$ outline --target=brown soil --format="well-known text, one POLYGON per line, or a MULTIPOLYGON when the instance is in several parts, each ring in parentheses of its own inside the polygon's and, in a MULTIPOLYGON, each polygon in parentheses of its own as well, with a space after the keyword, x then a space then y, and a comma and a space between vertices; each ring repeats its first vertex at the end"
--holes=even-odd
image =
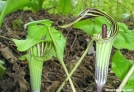
MULTIPOLYGON (((64 60, 69 71, 73 68, 70 67, 73 67, 81 56, 85 49, 86 49, 87 43, 86 39, 90 39, 90 36, 89 36, 83 32, 77 29, 71 28, 63 29, 56 27, 59 25, 68 23, 72 20, 71 19, 70 17, 63 17, 59 15, 51 15, 47 13, 44 11, 40 11, 35 13, 28 11, 18 11, 6 16, 6 17, 3 23, 2 29, 0 32, 0 48, 4 48, 4 51, 1 51, 0 58, 1 60, 5 61, 5 66, 7 67, 6 71, 4 75, 4 80, 0 80, 0 92, 30 92, 30 79, 27 61, 20 61, 19 58, 21 56, 25 53, 19 52, 18 52, 15 45, 12 41, 11 38, 21 39, 25 39, 27 34, 27 30, 24 30, 23 25, 28 22, 30 22, 30 18, 34 19, 32 20, 48 19, 52 20, 54 23, 55 28, 61 31, 67 39, 65 54, 64 60), (18 25, 17 20, 21 20, 24 22, 18 25)), ((75 85, 77 92, 96 92, 96 86, 94 78, 95 57, 94 54, 89 54, 91 55, 86 55, 84 59, 73 75, 72 79, 75 85)), ((56 92, 56 90, 64 80, 66 77, 65 73, 61 65, 58 61, 58 60, 54 58, 50 60, 45 62, 44 64, 42 76, 41 92, 56 92)), ((120 81, 115 75, 110 68, 107 82, 103 89, 103 92, 106 92, 105 89, 117 89, 120 83, 120 81)), ((72 92, 70 86, 70 85, 68 81, 62 90, 62 92, 72 92)), ((133 52, 131 52, 127 50, 122 50, 128 59, 133 59, 134 57, 132 57, 133 52)), ((115 50, 114 48, 111 56, 111 58, 115 50)), ((93 47, 93 49, 95 45, 94 43, 93 47)))

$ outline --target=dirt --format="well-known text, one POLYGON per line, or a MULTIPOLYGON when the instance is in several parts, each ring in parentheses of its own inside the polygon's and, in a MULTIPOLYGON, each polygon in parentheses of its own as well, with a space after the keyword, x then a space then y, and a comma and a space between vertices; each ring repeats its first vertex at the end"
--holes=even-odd
MULTIPOLYGON (((18 11, 8 15, 3 21, 2 30, 0 30, 0 46, 1 50, 0 57, 1 60, 5 61, 6 71, 4 75, 4 80, 0 80, 0 92, 30 92, 30 79, 28 65, 27 61, 20 61, 19 58, 20 56, 24 55, 25 52, 18 52, 14 43, 11 38, 21 39, 25 39, 27 34, 27 29, 26 31, 23 27, 25 23, 30 22, 30 19, 37 20, 46 19, 50 19, 54 24, 55 28, 62 32, 66 38, 67 40, 65 52, 64 60, 69 71, 71 71, 72 68, 77 62, 83 53, 86 48, 88 43, 86 40, 92 38, 83 32, 77 29, 72 28, 72 27, 65 29, 58 28, 58 25, 69 23, 72 19, 71 17, 65 17, 58 15, 48 14, 47 12, 43 11, 36 12, 34 13, 30 11, 22 11, 20 10, 18 11)), ((75 72, 72 77, 73 82, 77 91, 78 92, 96 92, 96 85, 94 77, 95 63, 95 57, 94 53, 89 53, 91 54, 87 54, 82 62, 75 72)), ((53 58, 52 59, 45 62, 44 64, 42 76, 41 92, 56 92, 57 89, 64 80, 66 77, 65 73, 61 65, 57 59, 53 58)), ((106 89, 117 89, 120 83, 120 81, 115 75, 110 68, 107 82, 103 88, 103 92, 106 92, 105 88, 106 89)), ((132 59, 134 58, 134 57, 132 57, 133 52, 131 50, 131 52, 127 50, 122 50, 122 51, 126 56, 127 58, 132 59)), ((68 81, 62 90, 62 92, 72 92, 70 86, 69 82, 68 81)), ((93 52, 95 49, 95 42, 92 47, 93 52)), ((115 52, 115 49, 113 49, 111 57, 112 57, 114 52, 115 52)))

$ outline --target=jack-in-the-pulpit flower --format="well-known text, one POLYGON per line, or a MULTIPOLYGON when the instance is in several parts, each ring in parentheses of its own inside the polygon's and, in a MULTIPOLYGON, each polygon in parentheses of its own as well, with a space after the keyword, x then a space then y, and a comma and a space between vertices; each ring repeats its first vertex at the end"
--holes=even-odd
MULTIPOLYGON (((97 92, 101 92, 102 88, 106 82, 108 73, 109 61, 112 47, 113 41, 114 40, 111 40, 107 42, 104 41, 104 43, 102 42, 96 41, 96 56, 95 71, 95 79, 97 86, 97 92)), ((107 29, 107 25, 105 24, 103 25, 102 26, 102 34, 97 34, 94 36, 96 40, 97 39, 102 39, 106 38, 110 36, 110 34, 108 34, 107 29)))
MULTIPOLYGON (((21 59, 22 60, 27 59, 29 67, 30 75, 31 88, 31 92, 40 92, 41 84, 41 79, 43 64, 46 61, 52 58, 53 56, 57 58, 62 62, 60 63, 64 63, 65 62, 61 61, 63 58, 64 53, 64 49, 66 42, 65 38, 64 37, 61 32, 60 32, 50 25, 53 23, 49 20, 38 20, 40 21, 35 21, 25 24, 25 29, 27 25, 28 27, 28 34, 26 39, 25 40, 21 40, 13 39, 17 47, 17 50, 20 51, 27 51, 26 55, 22 56, 21 59), (60 47, 60 52, 59 50, 60 47)), ((65 73, 68 73, 68 71, 66 70, 67 72, 65 73)), ((66 69, 66 67, 63 68, 66 69)))
MULTIPOLYGON (((97 92, 101 92, 102 88, 106 82, 108 74, 108 69, 110 56, 112 47, 113 41, 117 35, 118 33, 118 26, 115 20, 109 15, 97 9, 91 8, 91 9, 89 8, 81 12, 75 20, 69 24, 61 26, 59 27, 64 28, 65 28, 72 25, 81 20, 102 16, 106 18, 110 21, 111 25, 110 30, 107 30, 107 26, 106 24, 102 25, 102 32, 98 33, 95 33, 93 36, 93 38, 96 42, 96 56, 95 73, 95 79, 97 86, 97 92)), ((89 29, 90 31, 90 26, 89 29)), ((88 33, 87 30, 86 32, 88 33)), ((100 30, 99 28, 98 30, 100 30)))

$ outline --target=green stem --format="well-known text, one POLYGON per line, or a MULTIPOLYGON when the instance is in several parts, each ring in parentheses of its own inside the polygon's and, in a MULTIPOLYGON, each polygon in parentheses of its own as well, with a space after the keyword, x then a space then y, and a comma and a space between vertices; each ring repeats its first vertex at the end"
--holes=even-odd
POLYGON ((122 92, 123 88, 127 82, 129 78, 134 72, 134 65, 133 65, 126 76, 125 77, 119 87, 116 92, 122 92))
POLYGON ((67 69, 64 63, 65 62, 61 62, 62 65, 64 69, 68 79, 69 79, 70 84, 72 88, 73 92, 76 92, 75 88, 72 81, 67 69))
POLYGON ((31 81, 30 79, 31 83, 31 88, 32 92, 40 92, 41 84, 41 78, 43 65, 43 61, 40 61, 36 59, 33 57, 31 57, 31 60, 27 63, 29 63, 30 77, 31 81))
POLYGON ((63 67, 68 79, 69 79, 70 84, 73 91, 74 92, 76 92, 75 88, 72 81, 70 77, 67 69, 63 60, 63 57, 61 55, 59 50, 57 46, 57 43, 55 42, 53 37, 54 37, 52 33, 51 32, 50 28, 48 28, 49 32, 55 46, 56 51, 57 55, 58 58, 63 67))
MULTIPOLYGON (((92 44, 94 40, 92 39, 89 44, 85 51, 77 63, 72 70, 69 75, 70 78, 74 72, 80 64, 83 59, 87 53, 92 44)), ((68 76, 62 83, 56 92, 60 92, 62 88, 63 88, 65 84, 69 79, 68 76)))

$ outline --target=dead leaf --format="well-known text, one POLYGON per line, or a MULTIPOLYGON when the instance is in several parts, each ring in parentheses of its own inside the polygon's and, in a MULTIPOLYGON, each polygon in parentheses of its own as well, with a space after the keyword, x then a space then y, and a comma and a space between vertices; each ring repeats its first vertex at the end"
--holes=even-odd
POLYGON ((1 42, 0 44, 0 49, 2 56, 7 60, 11 62, 9 63, 14 63, 18 60, 17 59, 14 55, 10 48, 6 46, 4 46, 1 42))
POLYGON ((52 84, 52 85, 47 88, 47 92, 56 92, 56 91, 59 86, 60 82, 58 81, 54 81, 52 84))
POLYGON ((30 87, 27 81, 23 78, 22 78, 17 82, 19 82, 20 90, 20 92, 28 92, 30 89, 30 87))
POLYGON ((6 73, 8 77, 8 79, 1 81, 0 82, 0 88, 4 89, 3 90, 3 92, 16 92, 18 91, 14 90, 19 88, 19 91, 18 92, 30 92, 30 88, 29 84, 25 78, 26 73, 25 70, 26 67, 19 67, 21 66, 16 63, 14 63, 13 66, 14 73, 10 73, 10 71, 7 71, 6 73))

